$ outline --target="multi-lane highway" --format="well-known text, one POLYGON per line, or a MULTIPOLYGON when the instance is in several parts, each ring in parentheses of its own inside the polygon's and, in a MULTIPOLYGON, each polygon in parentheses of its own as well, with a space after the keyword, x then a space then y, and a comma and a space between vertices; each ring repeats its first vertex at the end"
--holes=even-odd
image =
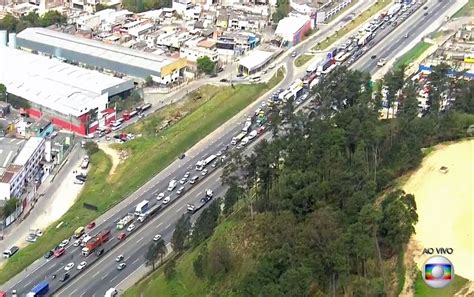
MULTIPOLYGON (((51 275, 55 274, 59 276, 63 273, 64 265, 70 262, 77 264, 83 260, 78 247, 68 246, 65 255, 58 259, 40 259, 31 267, 29 272, 23 274, 19 281, 14 282, 10 287, 18 290, 20 294, 25 294, 36 284, 45 279, 50 279, 51 289, 55 290, 64 285, 58 292, 58 296, 102 296, 107 289, 118 284, 144 263, 143 256, 146 246, 157 233, 162 234, 165 241, 169 242, 175 222, 180 215, 186 211, 186 204, 203 194, 206 188, 213 188, 216 197, 224 192, 219 179, 220 169, 213 171, 199 184, 192 187, 186 183, 187 191, 178 200, 175 191, 171 196, 175 201, 154 217, 145 222, 143 227, 134 231, 124 242, 111 251, 107 252, 111 245, 117 243, 115 223, 133 209, 136 204, 144 199, 154 200, 159 192, 165 192, 169 181, 173 178, 179 179, 188 171, 192 172, 191 176, 198 174, 194 169, 195 163, 203 158, 224 148, 239 131, 244 118, 241 114, 216 131, 213 142, 192 149, 184 160, 178 160, 133 195, 133 198, 122 203, 103 221, 98 221, 97 231, 108 228, 113 231, 110 242, 105 245, 106 254, 95 260, 94 266, 86 267, 87 271, 80 274, 75 268, 71 272, 72 276, 79 275, 63 285, 56 279, 51 281, 51 275), (115 256, 123 253, 128 267, 121 271, 116 270, 115 256)), ((401 37, 406 32, 401 28, 408 27, 414 30, 422 26, 431 15, 440 14, 436 10, 444 10, 452 0, 445 0, 438 4, 430 5, 427 17, 423 16, 424 11, 417 12, 392 33, 387 36, 391 38, 401 37)), ((351 67, 367 71, 374 71, 377 61, 370 58, 372 50, 376 50, 377 45, 351 67), (367 66, 362 62, 368 56, 369 60, 367 66)), ((287 76, 281 85, 286 86, 292 82, 294 75, 292 58, 288 57, 283 60, 287 67, 287 76)), ((319 40, 330 34, 331 30, 327 29, 320 32, 322 36, 319 40)), ((307 43, 304 48, 297 50, 303 52, 315 44, 307 43)), ((254 103, 248 110, 253 110, 257 107, 258 103, 254 103)), ((94 260, 96 255, 91 255, 85 259, 90 262, 89 258, 94 260)), ((268 95, 264 95, 259 101, 266 100, 268 95)), ((410 36, 417 34, 409 31, 410 36)), ((390 41, 383 44, 394 44, 390 41)), ((389 47, 387 51, 393 50, 389 47)))
MULTIPOLYGON (((420 39, 423 31, 430 25, 441 17, 442 19, 446 14, 447 10, 457 2, 454 0, 444 0, 440 1, 430 1, 422 5, 428 9, 418 9, 412 16, 408 18, 396 28, 386 35, 383 42, 378 43, 367 51, 365 55, 358 59, 351 67, 352 68, 367 72, 373 75, 377 70, 377 63, 381 57, 387 60, 394 58, 398 52, 408 46, 414 38, 420 39), (375 55, 375 60, 371 57, 375 55), (427 16, 423 15, 427 12, 427 16), (409 36, 406 38, 403 36, 409 36)), ((384 34, 379 32, 375 38, 381 38, 384 34)))

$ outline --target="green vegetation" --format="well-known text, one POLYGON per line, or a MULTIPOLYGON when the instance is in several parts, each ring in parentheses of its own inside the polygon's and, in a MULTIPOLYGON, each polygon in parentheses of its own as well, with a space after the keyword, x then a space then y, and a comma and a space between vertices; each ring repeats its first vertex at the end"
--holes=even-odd
POLYGON ((47 12, 41 17, 35 12, 31 12, 27 15, 17 18, 8 12, 0 21, 0 30, 7 30, 11 32, 19 32, 29 27, 48 27, 54 24, 62 25, 66 23, 66 17, 57 11, 53 10, 47 12))
POLYGON ((172 1, 170 0, 124 0, 122 3, 124 9, 130 10, 130 11, 138 13, 150 10, 158 9, 166 7, 171 7, 172 5, 172 1))
POLYGON ((180 109, 176 104, 159 113, 150 116, 128 130, 143 133, 143 137, 135 139, 117 147, 128 152, 129 158, 117 168, 112 176, 109 176, 112 161, 101 151, 91 156, 92 169, 89 173, 89 178, 76 203, 57 223, 65 222, 59 229, 54 224, 46 230, 45 234, 34 243, 20 250, 17 255, 7 262, 0 271, 0 283, 4 283, 37 259, 65 238, 69 237, 78 226, 83 226, 122 200, 171 163, 178 155, 191 147, 278 83, 283 77, 283 71, 279 70, 277 74, 266 84, 239 85, 231 87, 223 87, 205 86, 192 94, 192 104, 184 104, 180 109), (180 121, 163 131, 159 132, 159 125, 167 116, 180 121), (98 206, 98 212, 91 211, 83 207, 83 203, 92 204, 98 206))
POLYGON ((207 75, 214 73, 216 69, 216 62, 214 62, 207 56, 203 56, 205 57, 199 58, 197 60, 197 70, 202 73, 209 74, 207 75))
POLYGON ((413 233, 417 218, 415 196, 397 189, 397 178, 417 167, 423 158, 421 148, 431 146, 442 141, 466 137, 466 130, 474 121, 472 81, 455 80, 446 76, 448 65, 434 66, 428 78, 433 87, 431 109, 425 117, 419 118, 416 88, 412 80, 404 82, 404 68, 390 72, 380 84, 387 87, 387 101, 398 101, 399 107, 397 117, 387 120, 379 120, 380 90, 373 96, 369 75, 341 67, 324 78, 315 92, 317 111, 311 116, 291 113, 291 104, 283 108, 288 124, 283 126, 278 108, 270 112, 271 121, 268 129, 274 133, 272 142, 263 141, 257 145, 253 154, 244 158, 237 154, 231 157, 223 172, 222 181, 236 192, 224 197, 224 210, 215 221, 216 209, 198 220, 204 224, 196 224, 190 239, 180 241, 180 256, 176 257, 175 273, 168 277, 160 270, 129 290, 125 296, 155 296, 157 291, 166 296, 367 296, 391 296, 399 292, 404 282, 403 248, 413 233), (449 88, 457 102, 447 111, 440 110, 442 94, 449 88), (196 246, 194 238, 198 234, 210 235, 196 246), (336 89, 332 85, 345 86, 336 89), (216 221, 221 223, 214 228, 216 221))
POLYGON ((295 61, 295 65, 296 67, 300 67, 307 63, 309 61, 315 56, 312 55, 305 54, 298 56, 298 57, 295 61))
POLYGON ((421 272, 419 272, 416 279, 415 286, 415 297, 441 297, 452 296, 460 290, 463 286, 467 284, 468 280, 456 275, 453 282, 446 287, 441 289, 435 289, 427 286, 423 281, 421 272))
POLYGON ((411 49, 406 53, 400 57, 397 61, 394 66, 394 68, 399 68, 403 65, 407 66, 409 65, 422 55, 428 48, 432 46, 432 44, 422 41, 418 43, 411 49))
POLYGON ((291 9, 290 4, 288 0, 277 0, 276 5, 276 11, 273 13, 272 18, 273 22, 276 23, 277 23, 282 19, 287 16, 288 16, 290 9, 291 9))
POLYGON ((474 0, 469 0, 468 3, 467 3, 452 16, 452 19, 468 16, 474 16, 474 0))
POLYGON ((341 29, 336 31, 334 35, 330 36, 325 40, 317 44, 312 50, 324 50, 330 47, 334 43, 359 26, 366 21, 371 17, 392 3, 391 1, 385 0, 380 0, 368 9, 361 14, 355 19, 354 19, 348 24, 341 29))

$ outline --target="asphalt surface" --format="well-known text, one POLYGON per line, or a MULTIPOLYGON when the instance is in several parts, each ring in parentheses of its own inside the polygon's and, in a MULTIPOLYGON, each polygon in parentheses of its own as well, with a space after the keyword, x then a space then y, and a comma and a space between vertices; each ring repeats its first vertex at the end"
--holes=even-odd
POLYGON ((444 15, 450 6, 454 5, 455 0, 444 0, 440 1, 431 1, 425 4, 391 32, 385 35, 385 32, 378 33, 374 39, 376 43, 380 38, 385 38, 384 42, 377 43, 374 47, 370 48, 364 55, 351 65, 352 68, 373 74, 378 70, 377 63, 380 58, 385 58, 387 61, 395 57, 400 50, 408 46, 411 41, 415 38, 420 38, 420 36, 427 26, 431 24, 441 16, 444 15), (408 38, 404 38, 405 34, 408 34, 408 38), (376 55, 375 59, 370 58, 374 55, 376 55), (428 15, 424 17, 424 13, 428 13, 428 15), (427 6, 427 10, 422 9, 427 6))
MULTIPOLYGON (((31 270, 28 275, 11 287, 16 289, 21 295, 26 293, 35 285, 45 278, 50 280, 50 290, 55 292, 62 284, 56 279, 50 278, 52 274, 57 274, 58 278, 64 271, 64 265, 70 262, 77 264, 84 260, 89 263, 81 274, 75 267, 70 272, 71 276, 78 276, 69 281, 58 291, 57 296, 103 296, 104 292, 122 281, 145 262, 143 256, 147 245, 155 234, 161 234, 168 244, 175 222, 186 210, 186 205, 203 196, 205 189, 210 188, 214 190, 214 197, 224 194, 219 178, 220 168, 208 174, 207 179, 200 178, 201 183, 191 187, 189 183, 185 184, 186 192, 178 200, 174 190, 171 196, 172 202, 159 213, 142 224, 136 223, 137 226, 143 225, 147 228, 136 228, 126 240, 117 245, 116 235, 120 232, 115 229, 115 223, 129 212, 133 212, 136 204, 145 199, 155 201, 157 194, 161 192, 167 193, 166 189, 169 181, 173 178, 179 180, 187 171, 191 171, 191 177, 196 174, 194 167, 196 162, 211 154, 223 149, 240 130, 243 125, 239 124, 219 135, 217 139, 206 148, 189 157, 177 162, 178 166, 174 167, 155 183, 146 189, 137 191, 136 198, 132 202, 128 202, 128 206, 113 214, 104 222, 97 222, 96 232, 109 228, 112 232, 111 239, 104 246, 106 253, 99 258, 94 255, 90 255, 86 258, 80 255, 80 247, 72 247, 72 241, 67 248, 65 255, 57 259, 38 259, 39 263, 31 270), (120 254, 124 255, 127 266, 123 271, 117 271, 115 257, 120 254)), ((293 82, 295 74, 293 64, 295 59, 289 56, 283 60, 287 67, 287 75, 280 85, 286 87, 293 82)), ((352 66, 362 70, 365 65, 357 66, 367 56, 371 56, 370 51, 352 66)), ((437 7, 442 11, 446 4, 440 3, 441 7, 434 5, 427 11, 432 15, 437 7)), ((313 47, 314 43, 309 42, 297 51, 304 52, 313 47)), ((423 30, 422 25, 427 21, 421 12, 422 21, 411 20, 415 23, 420 23, 419 30, 423 30)), ((376 68, 377 61, 369 61, 367 68, 371 71, 376 68)), ((416 18, 417 12, 402 24, 401 28, 412 19, 416 18)), ((320 30, 322 35, 331 30, 328 25, 327 30, 320 30)), ((395 28, 396 35, 403 36, 404 32, 398 32, 395 28)), ((259 101, 268 99, 264 96, 259 101)), ((245 121, 242 117, 241 122, 245 121)))

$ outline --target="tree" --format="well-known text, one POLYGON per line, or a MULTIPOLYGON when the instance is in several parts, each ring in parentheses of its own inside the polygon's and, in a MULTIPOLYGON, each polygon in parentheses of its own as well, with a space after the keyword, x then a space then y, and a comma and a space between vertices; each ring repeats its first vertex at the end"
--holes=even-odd
POLYGON ((176 269, 175 271, 176 265, 176 260, 173 258, 172 257, 165 265, 164 270, 164 274, 166 279, 169 280, 176 274, 176 269))
POLYGON ((6 218, 12 214, 13 213, 14 213, 17 208, 18 202, 19 204, 19 199, 15 197, 11 197, 10 199, 6 201, 4 206, 3 209, 3 214, 4 218, 6 218))
POLYGON ((204 247, 203 251, 200 252, 198 256, 193 262, 193 268, 194 272, 197 277, 202 278, 205 276, 206 266, 208 260, 208 256, 207 247, 204 247))
POLYGON ((99 150, 97 143, 92 141, 87 141, 85 145, 85 149, 88 155, 91 156, 98 152, 99 150))
POLYGON ((148 88, 149 87, 153 85, 153 80, 151 76, 147 76, 145 80, 145 84, 148 88))
POLYGON ((167 250, 165 243, 163 239, 161 239, 156 242, 152 242, 148 247, 147 251, 144 256, 146 260, 146 266, 150 266, 151 265, 153 270, 155 270, 155 264, 158 260, 159 258, 161 263, 162 263, 162 259, 165 254, 166 254, 167 250))
POLYGON ((214 200, 209 206, 208 208, 204 209, 196 221, 192 235, 192 241, 194 246, 196 246, 206 239, 211 236, 214 230, 217 225, 217 221, 220 213, 219 200, 214 200))
POLYGON ((5 85, 0 83, 0 100, 2 101, 6 99, 7 90, 5 85))
POLYGON ((216 245, 211 248, 209 252, 209 273, 214 277, 220 274, 226 274, 231 270, 232 266, 232 257, 230 252, 227 246, 220 244, 222 245, 216 245))
POLYGON ((204 73, 210 75, 208 74, 212 74, 215 71, 216 63, 211 60, 208 56, 203 56, 205 57, 198 58, 197 61, 197 68, 198 72, 204 73))
POLYGON ((190 220, 190 216, 186 214, 183 214, 179 220, 177 221, 175 229, 172 236, 171 243, 173 247, 173 250, 177 252, 178 253, 182 252, 184 250, 187 238, 188 238, 191 226, 190 220))
POLYGON ((223 212, 225 215, 229 215, 233 211, 235 203, 239 200, 239 196, 243 194, 242 188, 239 187, 237 183, 234 181, 230 183, 230 187, 229 188, 226 192, 224 198, 224 207, 223 212))
POLYGON ((290 4, 288 0, 277 0, 276 6, 277 6, 276 10, 273 15, 272 18, 273 22, 277 23, 282 19, 287 16, 288 16, 290 9, 290 4))

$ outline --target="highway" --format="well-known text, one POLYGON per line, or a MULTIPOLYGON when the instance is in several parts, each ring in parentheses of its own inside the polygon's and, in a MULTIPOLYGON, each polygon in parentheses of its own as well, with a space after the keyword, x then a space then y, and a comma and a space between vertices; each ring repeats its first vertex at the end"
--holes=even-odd
MULTIPOLYGON (((386 40, 384 42, 378 43, 367 51, 365 55, 358 59, 351 67, 352 68, 367 72, 373 75, 377 70, 377 63, 380 58, 385 58, 387 61, 395 57, 400 50, 408 46, 411 41, 415 38, 422 38, 421 34, 425 30, 427 26, 431 24, 441 16, 445 15, 448 8, 455 4, 456 0, 444 0, 440 1, 431 1, 423 5, 428 7, 428 10, 421 9, 417 10, 412 16, 408 18, 386 36, 386 40), (370 57, 374 55, 376 55, 375 60, 370 57), (403 37, 408 33, 408 38, 403 37), (427 11, 428 15, 424 16, 427 11)), ((376 39, 382 37, 382 32, 376 35, 376 39)))
MULTIPOLYGON (((70 273, 74 278, 64 284, 50 278, 52 274, 57 274, 58 278, 64 272, 63 268, 65 264, 73 261, 76 265, 83 260, 78 247, 73 247, 71 242, 67 249, 65 255, 57 259, 40 259, 16 282, 9 288, 15 288, 21 295, 26 293, 36 284, 45 279, 49 279, 51 290, 54 291, 64 285, 58 292, 56 296, 102 296, 107 289, 118 284, 129 275, 143 264, 146 246, 154 235, 160 233, 168 244, 177 218, 186 211, 186 204, 203 194, 206 188, 213 188, 216 198, 224 192, 219 179, 221 169, 212 170, 205 179, 201 176, 201 183, 194 186, 186 184, 186 192, 177 200, 176 189, 171 196, 173 202, 162 210, 159 214, 143 223, 144 227, 134 230, 129 237, 110 252, 108 252, 118 241, 116 237, 118 233, 115 227, 115 223, 129 212, 133 211, 136 204, 144 199, 154 200, 158 193, 165 192, 169 181, 173 178, 178 180, 188 171, 192 172, 191 176, 198 174, 194 169, 195 163, 209 155, 223 149, 240 130, 245 119, 243 112, 224 125, 214 133, 211 141, 191 149, 183 160, 177 160, 161 173, 115 208, 102 220, 97 221, 96 232, 109 228, 112 232, 111 240, 105 244, 106 253, 99 258, 94 255, 89 255, 86 259, 89 264, 80 275, 75 267, 70 273), (115 257, 120 254, 124 254, 127 266, 123 271, 117 271, 115 257)), ((351 66, 366 71, 373 71, 376 67, 376 61, 370 60, 371 52, 377 50, 377 45, 351 66), (368 57, 367 66, 362 61, 368 57)), ((280 86, 287 87, 304 68, 294 71, 293 66, 294 59, 288 56, 282 61, 286 64, 287 74, 280 86)), ((392 33, 399 36, 405 32, 397 32, 409 22, 419 24, 419 29, 423 30, 422 25, 425 21, 423 15, 424 11, 420 10, 409 18, 392 33)), ((268 94, 266 94, 248 108, 247 112, 255 110, 260 102, 267 99, 268 94)), ((327 26, 331 27, 320 31, 320 40, 338 27, 327 26)), ((443 12, 444 3, 440 3, 440 7, 433 5, 428 11, 431 15, 436 8, 443 12)), ((314 43, 307 42, 298 52, 303 52, 312 47, 314 43)), ((452 2, 446 0, 442 2, 452 2)))

